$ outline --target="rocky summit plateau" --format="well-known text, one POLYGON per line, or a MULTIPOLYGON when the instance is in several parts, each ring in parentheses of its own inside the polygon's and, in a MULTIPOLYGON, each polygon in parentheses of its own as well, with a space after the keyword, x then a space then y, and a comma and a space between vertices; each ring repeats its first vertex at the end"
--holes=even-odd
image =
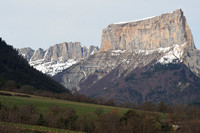
POLYGON ((123 22, 112 24, 111 24, 106 28, 103 30, 102 37, 101 50, 102 50, 106 51, 110 49, 115 50, 121 49, 119 50, 127 50, 131 49, 150 50, 162 47, 169 47, 175 44, 181 45, 187 42, 189 44, 186 44, 192 48, 195 48, 193 39, 190 28, 189 27, 186 21, 186 19, 181 9, 180 9, 171 13, 167 13, 160 16, 153 17, 137 21, 129 22, 123 22))
POLYGON ((188 103, 200 98, 200 50, 196 49, 191 31, 182 10, 178 8, 178 10, 158 16, 139 20, 138 21, 124 22, 111 24, 103 30, 101 46, 100 51, 95 53, 57 74, 52 77, 68 89, 69 89, 93 98, 102 97, 106 99, 112 99, 117 103, 131 102, 138 103, 149 101, 153 103, 157 103, 163 101, 169 104, 188 103))
POLYGON ((40 48, 38 50, 34 50, 30 48, 24 48, 18 49, 19 54, 23 56, 29 63, 32 66, 38 70, 50 76, 52 76, 58 73, 76 63, 92 54, 96 53, 100 49, 96 46, 92 46, 88 47, 82 46, 80 42, 68 42, 70 43, 65 42, 64 43, 56 44, 48 49, 46 50, 44 50, 40 48))

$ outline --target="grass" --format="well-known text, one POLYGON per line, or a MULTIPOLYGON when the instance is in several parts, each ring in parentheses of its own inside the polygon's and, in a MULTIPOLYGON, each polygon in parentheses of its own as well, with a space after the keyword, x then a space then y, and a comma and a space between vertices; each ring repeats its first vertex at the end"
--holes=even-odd
POLYGON ((42 126, 28 125, 21 124, 9 123, 1 122, 0 125, 5 128, 12 128, 22 131, 20 132, 25 132, 27 133, 32 132, 37 133, 35 132, 48 133, 82 133, 84 132, 77 131, 73 131, 61 129, 46 127, 42 126))
MULTIPOLYGON (((70 101, 57 99, 53 98, 50 98, 38 96, 30 95, 32 97, 28 97, 10 96, 4 96, 0 95, 0 101, 4 104, 13 106, 15 105, 20 106, 24 105, 31 104, 35 105, 39 110, 40 113, 45 113, 47 112, 49 107, 53 106, 70 107, 75 109, 78 114, 82 114, 87 112, 91 112, 92 113, 98 108, 102 108, 104 111, 104 113, 108 113, 114 110, 115 109, 117 109, 119 113, 120 114, 122 115, 128 111, 130 109, 125 108, 108 106, 93 104, 77 102, 70 101)), ((5 93, 18 94, 20 93, 7 92, 5 93)), ((6 91, 0 91, 0 92, 4 92, 6 91)))
MULTIPOLYGON (((118 107, 109 106, 94 104, 85 103, 77 102, 70 101, 52 98, 38 96, 32 95, 28 95, 31 97, 14 96, 20 94, 20 95, 24 95, 23 94, 10 92, 0 91, 1 92, 5 93, 9 93, 13 95, 13 96, 8 96, 0 95, 0 102, 8 106, 15 106, 13 105, 19 106, 31 104, 35 105, 38 108, 39 112, 44 114, 49 111, 47 110, 51 107, 54 106, 67 107, 74 108, 79 115, 81 114, 91 112, 89 113, 94 113, 94 111, 98 108, 102 108, 105 114, 113 111, 114 110, 118 110, 118 113, 121 115, 125 114, 129 109, 128 108, 124 108, 118 107)), ((0 122, 0 127, 2 124, 6 126, 6 128, 13 127, 27 133, 52 133, 81 133, 79 132, 52 128, 40 126, 27 125, 10 123, 0 122)), ((150 114, 150 115, 154 115, 155 114, 160 115, 161 119, 166 119, 166 117, 163 113, 147 111, 135 110, 136 111, 140 113, 144 112, 150 114)))

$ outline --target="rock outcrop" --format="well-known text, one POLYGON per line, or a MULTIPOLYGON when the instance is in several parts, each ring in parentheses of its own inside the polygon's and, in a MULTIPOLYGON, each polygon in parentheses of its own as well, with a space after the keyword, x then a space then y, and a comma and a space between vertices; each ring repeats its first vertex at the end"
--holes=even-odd
POLYGON ((18 50, 21 55, 29 62, 29 64, 38 70, 43 72, 44 73, 49 75, 52 76, 76 63, 92 54, 93 54, 100 50, 99 49, 97 46, 83 47, 80 42, 68 42, 70 43, 63 42, 65 43, 57 44, 55 45, 46 50, 44 50, 40 48, 39 49, 35 51, 30 48, 23 48, 18 50))
POLYGON ((200 77, 200 50, 187 48, 184 53, 183 56, 183 63, 193 72, 198 76, 200 77))
POLYGON ((46 51, 42 50, 44 49, 39 48, 38 50, 34 51, 34 53, 30 59, 26 61, 33 61, 42 60, 44 58, 46 51))
POLYGON ((106 28, 103 30, 101 46, 101 51, 106 51, 110 49, 115 50, 119 49, 122 50, 136 49, 145 50, 149 50, 158 48, 163 47, 169 47, 175 44, 181 45, 186 42, 188 43, 188 44, 191 48, 195 48, 192 34, 181 9, 179 9, 171 13, 164 14, 160 16, 145 19, 137 21, 130 22, 126 22, 111 24, 106 28))
POLYGON ((24 48, 18 49, 19 54, 21 54, 28 62, 30 60, 34 53, 34 50, 28 47, 29 48, 24 48))

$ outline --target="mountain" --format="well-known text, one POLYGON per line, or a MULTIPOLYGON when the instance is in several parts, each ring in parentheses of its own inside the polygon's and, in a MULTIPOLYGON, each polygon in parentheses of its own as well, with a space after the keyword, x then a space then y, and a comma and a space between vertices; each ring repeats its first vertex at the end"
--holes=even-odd
POLYGON ((73 42, 75 43, 69 42, 70 43, 63 42, 65 43, 57 44, 55 45, 46 50, 44 50, 40 48, 37 50, 36 51, 30 48, 26 48, 18 49, 19 54, 23 56, 29 63, 32 66, 45 74, 52 76, 58 73, 76 63, 92 54, 93 54, 100 50, 99 49, 97 46, 83 47, 80 42, 73 42))
MULTIPOLYGON (((38 71, 30 66, 24 58, 18 55, 18 52, 11 46, 7 45, 5 41, 3 41, 0 37, 0 85, 0 89, 3 90, 16 91, 20 91, 30 93, 37 91, 42 91, 56 93, 69 93, 70 95, 70 91, 65 88, 61 85, 47 76, 38 71)), ((29 55, 33 54, 33 50, 31 53, 30 49, 27 49, 29 55)), ((28 54, 26 57, 29 58, 28 54)))
POLYGON ((105 50, 106 51, 110 49, 116 50, 118 49, 122 50, 135 49, 149 50, 158 48, 163 47, 167 47, 171 46, 175 44, 181 45, 186 42, 188 42, 188 46, 192 47, 190 48, 195 48, 193 38, 189 27, 186 21, 186 19, 181 9, 179 9, 171 13, 162 14, 161 16, 152 17, 140 20, 129 22, 123 22, 112 24, 111 24, 106 28, 103 30, 102 37, 101 50, 105 50))
POLYGON ((91 97, 102 97, 106 99, 114 99, 117 104, 127 102, 141 103, 147 101, 157 103, 163 101, 169 104, 188 103, 200 97, 200 63, 199 65, 200 57, 200 51, 196 49, 193 39, 191 31, 181 9, 176 10, 176 11, 159 16, 148 18, 142 20, 129 22, 124 22, 112 24, 103 30, 100 52, 94 54, 52 77, 67 88, 78 91, 78 93, 91 97))
POLYGON ((128 22, 123 22, 111 24, 103 30, 102 36, 101 51, 114 50, 128 50, 132 49, 145 50, 150 50, 154 49, 159 48, 169 47, 176 44, 181 45, 187 43, 186 47, 188 47, 184 52, 183 58, 181 59, 194 73, 199 74, 200 68, 199 62, 200 60, 199 55, 200 57, 200 50, 196 50, 194 43, 193 37, 190 29, 187 23, 186 18, 183 14, 182 10, 180 9, 173 12, 164 14, 160 16, 152 17, 144 19, 138 21, 128 22))

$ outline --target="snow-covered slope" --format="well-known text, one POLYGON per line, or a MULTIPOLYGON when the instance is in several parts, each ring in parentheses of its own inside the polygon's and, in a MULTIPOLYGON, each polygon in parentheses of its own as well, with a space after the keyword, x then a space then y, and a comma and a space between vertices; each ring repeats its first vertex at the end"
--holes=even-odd
POLYGON ((97 53, 95 52, 99 51, 99 48, 95 46, 86 47, 82 46, 81 45, 79 42, 73 42, 75 43, 69 42, 70 43, 63 42, 65 43, 57 44, 55 45, 46 50, 41 49, 41 48, 37 50, 36 51, 30 48, 26 48, 18 49, 19 54, 23 56, 29 63, 32 66, 43 73, 48 75, 53 76, 58 73, 61 72, 69 67, 92 54, 97 53))
POLYGON ((174 64, 182 62, 183 55, 186 44, 182 44, 184 45, 172 45, 171 47, 159 48, 152 50, 117 50, 101 51, 87 58, 87 59, 80 62, 76 65, 71 67, 65 71, 54 76, 55 79, 60 82, 67 88, 71 89, 75 88, 79 89, 79 86, 80 82, 84 80, 89 78, 90 76, 94 74, 98 75, 96 80, 99 80, 115 69, 119 69, 118 76, 119 76, 123 73, 129 73, 133 70, 137 68, 141 68, 146 66, 152 63, 155 64, 165 64, 172 63, 174 64))
POLYGON ((184 51, 185 44, 181 45, 175 45, 171 48, 173 49, 168 52, 157 61, 162 64, 175 63, 182 62, 183 55, 184 51))
POLYGON ((58 61, 52 61, 46 62, 43 60, 30 61, 29 64, 35 68, 36 69, 40 71, 45 74, 52 76, 53 76, 58 73, 64 71, 62 70, 66 69, 74 64, 78 62, 78 60, 70 59, 66 61, 62 61, 62 59, 58 61))

